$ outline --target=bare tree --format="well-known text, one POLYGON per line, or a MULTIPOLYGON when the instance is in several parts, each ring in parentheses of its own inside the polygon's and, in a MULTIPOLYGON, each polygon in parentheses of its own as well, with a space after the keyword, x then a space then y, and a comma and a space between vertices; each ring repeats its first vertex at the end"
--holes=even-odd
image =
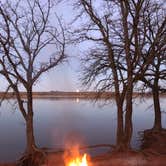
MULTIPOLYGON (((160 93, 165 92, 166 90, 165 84, 166 76, 166 72, 165 68, 166 62, 166 27, 164 33, 161 37, 160 40, 161 41, 157 43, 153 53, 155 56, 154 60, 149 66, 143 77, 142 76, 141 80, 144 84, 144 86, 148 87, 152 92, 153 97, 153 101, 155 116, 153 117, 155 117, 153 129, 157 130, 161 130, 162 128, 161 117, 160 98, 160 93)), ((163 11, 159 15, 159 10, 157 8, 160 6, 155 6, 154 9, 157 13, 156 12, 155 17, 153 12, 153 20, 149 17, 152 17, 152 15, 150 12, 148 15, 149 22, 147 23, 150 34, 148 41, 150 45, 154 42, 156 34, 156 32, 157 32, 162 19, 165 15, 163 11)), ((146 53, 142 55, 144 56, 143 60, 147 55, 146 53)), ((162 7, 159 8, 162 9, 162 7)))
POLYGON ((149 37, 149 31, 145 22, 149 19, 144 15, 149 10, 153 13, 151 5, 155 5, 156 2, 150 0, 146 1, 142 0, 135 0, 131 1, 119 0, 100 1, 96 2, 91 0, 78 0, 75 4, 75 8, 79 9, 80 12, 76 18, 76 22, 81 16, 84 20, 83 26, 75 30, 76 41, 85 42, 90 45, 89 49, 84 51, 85 57, 83 61, 84 66, 82 79, 84 85, 92 86, 95 85, 95 89, 104 91, 107 90, 113 90, 115 93, 115 98, 117 109, 117 149, 126 149, 130 148, 130 143, 132 135, 132 103, 134 86, 137 81, 143 76, 154 59, 155 55, 153 52, 157 44, 161 42, 161 38, 164 34, 166 23, 166 18, 162 19, 156 32, 155 40, 150 45, 146 44, 149 37), (142 61, 144 52, 148 53, 144 61, 142 61), (122 117, 125 109, 125 118, 122 117))
POLYGON ((27 143, 26 150, 27 154, 32 154, 36 147, 35 142, 33 124, 33 99, 32 95, 33 87, 37 80, 46 72, 60 64, 66 58, 65 51, 65 34, 64 28, 59 18, 53 13, 53 3, 49 0, 44 2, 40 0, 29 0, 25 1, 21 0, 15 1, 10 1, 6 0, 3 4, 1 1, 0 10, 0 74, 5 77, 14 93, 16 97, 18 104, 20 110, 25 120, 26 124, 27 143), (22 100, 20 92, 22 87, 27 93, 27 104, 22 100))
POLYGON ((143 10, 142 13, 141 21, 143 25, 142 26, 141 30, 142 36, 147 39, 143 43, 146 47, 141 52, 142 60, 141 64, 145 63, 146 59, 147 61, 148 54, 152 54, 154 56, 154 60, 147 66, 147 69, 142 76, 140 80, 144 83, 144 87, 148 87, 152 92, 153 98, 155 117, 154 123, 154 127, 153 128, 158 130, 162 129, 161 118, 161 113, 160 104, 159 93, 165 91, 165 87, 164 84, 166 76, 165 63, 166 65, 166 22, 165 18, 166 16, 164 3, 160 2, 161 3, 151 3, 151 1, 147 1, 146 8, 151 10, 143 10), (151 50, 146 49, 149 45, 151 48, 151 50))
POLYGON ((166 59, 164 55, 161 52, 160 55, 157 55, 154 61, 149 67, 147 71, 144 76, 144 77, 141 78, 141 80, 143 83, 143 89, 144 91, 147 87, 152 93, 153 98, 154 114, 154 124, 153 129, 156 130, 161 130, 162 128, 162 120, 161 122, 162 116, 161 112, 160 99, 160 94, 164 93, 166 90, 165 86, 164 86, 166 75, 164 66, 165 60, 166 59))

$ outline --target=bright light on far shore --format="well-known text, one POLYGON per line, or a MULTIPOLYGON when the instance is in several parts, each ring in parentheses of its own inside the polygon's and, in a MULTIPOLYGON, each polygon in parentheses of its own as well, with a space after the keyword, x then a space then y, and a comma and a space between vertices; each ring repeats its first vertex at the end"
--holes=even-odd
POLYGON ((80 92, 78 88, 76 91, 76 92, 80 92))

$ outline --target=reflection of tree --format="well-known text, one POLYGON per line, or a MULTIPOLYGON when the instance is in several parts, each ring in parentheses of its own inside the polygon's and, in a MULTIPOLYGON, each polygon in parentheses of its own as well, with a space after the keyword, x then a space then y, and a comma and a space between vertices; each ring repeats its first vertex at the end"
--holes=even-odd
POLYGON ((9 85, 9 89, 12 89, 17 100, 20 112, 21 112, 26 122, 26 133, 27 141, 26 152, 29 154, 33 153, 36 149, 34 134, 33 119, 33 99, 32 95, 33 87, 42 74, 61 63, 65 57, 64 50, 65 45, 64 30, 61 24, 59 18, 56 25, 60 27, 55 27, 51 25, 50 20, 51 11, 53 6, 50 0, 43 3, 38 0, 34 0, 32 1, 28 0, 24 5, 24 1, 20 1, 14 2, 7 1, 4 3, 0 2, 1 3, 0 10, 0 21, 1 19, 0 30, 0 74, 5 77, 9 85), (27 102, 25 103, 22 99, 20 87, 25 89, 26 93, 27 102), (51 46, 54 46, 54 50, 51 54, 45 51, 51 46), (46 57, 42 57, 43 54, 46 57))

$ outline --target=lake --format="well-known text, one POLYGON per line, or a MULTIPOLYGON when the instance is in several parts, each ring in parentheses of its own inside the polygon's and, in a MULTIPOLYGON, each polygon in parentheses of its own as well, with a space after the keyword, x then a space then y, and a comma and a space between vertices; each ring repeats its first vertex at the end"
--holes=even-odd
MULTIPOLYGON (((35 136, 36 142, 39 147, 60 148, 64 146, 66 140, 73 139, 82 140, 86 145, 103 144, 115 144, 116 140, 116 109, 114 101, 107 103, 101 100, 95 103, 94 101, 75 99, 77 100, 61 100, 39 99, 34 99, 34 120, 35 136)), ((25 123, 23 118, 17 107, 13 100, 9 100, 4 102, 0 109, 0 161, 3 162, 8 161, 12 161, 18 159, 25 150, 25 123)), ((132 102, 134 103, 133 108, 134 112, 133 113, 133 135, 131 144, 133 148, 139 149, 140 141, 140 132, 147 129, 152 128, 154 116, 152 102, 152 98, 146 98, 142 99, 136 99, 132 102)), ((161 103, 163 112, 166 106, 166 98, 161 98, 161 103)), ((163 127, 166 127, 166 115, 163 113, 162 116, 163 127)), ((99 153, 98 151, 93 153, 99 153)))

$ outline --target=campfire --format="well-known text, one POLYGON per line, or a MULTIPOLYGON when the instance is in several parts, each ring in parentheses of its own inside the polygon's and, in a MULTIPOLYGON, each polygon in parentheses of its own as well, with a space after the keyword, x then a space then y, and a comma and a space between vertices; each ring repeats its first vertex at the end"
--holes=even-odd
POLYGON ((73 147, 72 147, 70 151, 65 152, 64 156, 65 166, 90 166, 90 162, 88 158, 88 155, 86 153, 82 154, 81 154, 79 150, 79 146, 75 146, 73 147))
POLYGON ((88 155, 84 154, 81 158, 81 156, 72 158, 70 159, 69 160, 65 165, 68 166, 88 166, 87 158, 85 157, 88 155))

